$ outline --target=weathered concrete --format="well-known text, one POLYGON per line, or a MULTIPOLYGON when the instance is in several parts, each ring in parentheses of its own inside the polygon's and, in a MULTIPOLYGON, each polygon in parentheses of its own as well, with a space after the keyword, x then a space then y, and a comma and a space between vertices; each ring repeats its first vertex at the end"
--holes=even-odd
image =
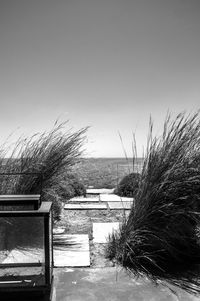
POLYGON ((74 203, 78 203, 93 202, 93 203, 97 202, 97 204, 100 200, 99 197, 75 197, 69 200, 70 203, 76 202, 74 203))
POLYGON ((132 206, 133 202, 127 201, 124 201, 120 202, 107 202, 108 204, 109 209, 115 209, 124 210, 122 209, 126 210, 130 210, 132 206))
POLYGON ((107 243, 108 241, 108 237, 113 233, 111 232, 118 231, 119 229, 119 222, 115 222, 111 223, 93 223, 93 242, 96 243, 107 243))
POLYGON ((54 247, 54 266, 57 267, 77 267, 90 266, 89 240, 89 238, 87 234, 76 235, 62 234, 55 234, 53 243, 54 247))
POLYGON ((64 207, 65 210, 82 210, 95 209, 93 210, 100 209, 107 209, 107 204, 103 203, 100 204, 96 203, 98 204, 93 203, 89 204, 85 204, 79 203, 81 204, 66 204, 64 207))
POLYGON ((104 202, 113 201, 120 201, 120 197, 114 194, 110 194, 108 195, 104 194, 100 194, 100 201, 104 202))
POLYGON ((112 194, 114 190, 114 188, 112 189, 100 188, 102 189, 88 189, 86 190, 86 194, 89 194, 87 195, 92 194, 98 194, 96 195, 103 194, 112 194))
POLYGON ((107 195, 105 194, 101 194, 100 197, 100 201, 103 202, 133 202, 133 198, 123 197, 117 196, 119 195, 111 194, 107 195))
POLYGON ((173 289, 177 295, 176 295, 168 288, 160 284, 156 286, 152 284, 149 280, 142 278, 137 279, 129 278, 125 272, 121 270, 117 270, 113 266, 112 268, 82 269, 54 269, 55 285, 55 293, 52 301, 129 301, 198 301, 198 298, 188 294, 180 289, 173 287, 173 289))

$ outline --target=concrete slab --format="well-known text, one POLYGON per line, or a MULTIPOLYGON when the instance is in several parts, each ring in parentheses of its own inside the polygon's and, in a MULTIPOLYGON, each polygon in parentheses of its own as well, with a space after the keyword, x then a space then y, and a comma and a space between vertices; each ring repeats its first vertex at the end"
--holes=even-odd
POLYGON ((86 190, 86 194, 95 194, 99 195, 100 194, 113 194, 114 190, 114 188, 112 189, 102 188, 100 189, 88 189, 86 190))
POLYGON ((98 204, 98 203, 85 204, 79 203, 81 204, 66 204, 64 207, 65 210, 90 210, 94 209, 92 210, 101 209, 107 209, 107 204, 105 203, 98 204))
POLYGON ((126 202, 133 202, 133 198, 123 197, 117 196, 119 195, 111 194, 107 195, 105 194, 101 194, 100 197, 100 201, 103 202, 123 202, 121 201, 126 202))
POLYGON ((100 201, 99 197, 75 197, 69 200, 70 203, 80 203, 91 202, 95 203, 96 202, 98 203, 100 201))
POLYGON ((93 223, 93 242, 96 243, 107 243, 108 241, 108 237, 110 233, 111 235, 113 231, 118 231, 119 229, 119 222, 114 222, 112 223, 93 223))
POLYGON ((172 290, 167 287, 160 284, 155 286, 150 281, 145 278, 131 278, 122 270, 118 270, 114 267, 110 268, 98 268, 94 269, 88 268, 82 269, 78 268, 74 269, 54 269, 55 287, 55 292, 53 301, 100 301, 104 300, 115 301, 178 301, 176 300, 185 301, 198 301, 199 297, 191 295, 176 287, 171 286, 172 290), (174 290, 177 295, 172 291, 174 290))
POLYGON ((79 235, 59 234, 55 235, 54 236, 53 244, 54 246, 54 266, 57 267, 77 267, 90 266, 89 240, 89 239, 88 235, 83 234, 79 235))
POLYGON ((124 202, 108 202, 108 205, 109 209, 114 210, 114 209, 117 210, 117 209, 120 210, 130 210, 132 206, 133 202, 129 202, 125 201, 126 202, 122 201, 124 202))
POLYGON ((120 197, 114 194, 110 194, 108 195, 104 194, 100 194, 100 201, 104 202, 113 201, 120 201, 120 197))

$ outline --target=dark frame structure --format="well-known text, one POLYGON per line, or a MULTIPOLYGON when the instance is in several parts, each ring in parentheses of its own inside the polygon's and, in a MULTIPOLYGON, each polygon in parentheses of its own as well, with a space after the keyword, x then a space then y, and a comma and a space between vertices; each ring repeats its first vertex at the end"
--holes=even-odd
MULTIPOLYGON (((42 224, 44 236, 44 276, 45 282, 41 285, 33 285, 29 283, 25 286, 23 279, 18 280, 17 278, 11 281, 6 277, 1 277, 0 284, 0 300, 10 300, 14 299, 25 300, 51 300, 51 295, 53 284, 53 249, 52 226, 52 202, 42 202, 40 206, 40 199, 39 195, 4 195, 0 196, 0 200, 1 208, 12 205, 17 207, 23 205, 32 203, 34 209, 30 210, 0 210, 0 218, 8 218, 10 217, 15 218, 30 217, 35 218, 40 217, 42 220, 42 224)), ((21 267, 30 268, 28 267, 40 266, 43 264, 39 262, 27 263, 21 262, 23 263, 0 263, 0 270, 6 268, 21 267)))

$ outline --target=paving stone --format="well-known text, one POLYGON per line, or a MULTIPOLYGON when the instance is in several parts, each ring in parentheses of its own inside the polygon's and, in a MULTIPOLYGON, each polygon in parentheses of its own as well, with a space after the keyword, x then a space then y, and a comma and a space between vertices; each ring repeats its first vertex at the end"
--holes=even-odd
POLYGON ((100 188, 102 189, 88 189, 86 190, 86 194, 112 194, 114 190, 115 189, 100 188))
POLYGON ((90 203, 92 204, 66 204, 64 207, 65 210, 90 210, 94 209, 92 210, 101 209, 107 209, 107 204, 101 203, 102 204, 98 203, 100 204, 90 203))
POLYGON ((119 222, 114 222, 112 223, 93 223, 93 242, 96 243, 107 243, 109 234, 112 234, 113 231, 118 231, 119 227, 119 222))
POLYGON ((93 202, 93 203, 97 202, 97 204, 100 200, 99 197, 75 197, 69 200, 70 203, 76 202, 74 203, 78 203, 93 202))
POLYGON ((113 202, 108 202, 108 205, 109 209, 115 209, 124 210, 122 209, 126 210, 130 210, 132 206, 133 202, 127 201, 119 202, 115 202, 111 201, 113 202))
POLYGON ((133 202, 133 198, 123 197, 117 196, 119 195, 111 194, 107 195, 105 194, 101 194, 100 197, 100 201, 105 202, 123 202, 121 201, 126 202, 133 202))
POLYGON ((57 267, 83 267, 90 266, 89 240, 89 238, 87 234, 74 235, 72 234, 57 234, 59 235, 54 235, 53 246, 54 244, 54 266, 57 267))
POLYGON ((120 197, 114 194, 110 194, 108 195, 104 194, 100 194, 100 201, 102 202, 115 201, 119 201, 120 199, 120 197))

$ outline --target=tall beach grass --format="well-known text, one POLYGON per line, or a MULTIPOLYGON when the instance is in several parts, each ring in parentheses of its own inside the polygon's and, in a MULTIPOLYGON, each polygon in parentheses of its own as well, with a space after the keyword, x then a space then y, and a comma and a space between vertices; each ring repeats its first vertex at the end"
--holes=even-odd
POLYGON ((83 128, 77 131, 73 131, 67 127, 67 122, 58 124, 57 121, 50 131, 35 134, 30 137, 21 137, 12 145, 1 144, 0 149, 0 194, 36 194, 41 192, 41 198, 44 200, 53 200, 56 207, 59 203, 59 199, 55 187, 59 185, 60 177, 64 170, 70 171, 72 167, 80 158, 83 152, 83 148, 86 137, 87 128, 83 128), (41 188, 41 180, 42 182, 42 191, 41 188), (10 155, 11 148, 12 150, 10 155))
POLYGON ((146 154, 139 184, 139 188, 135 200, 134 207, 132 207, 129 217, 123 221, 120 231, 112 235, 109 242, 107 250, 107 256, 122 266, 133 275, 146 275, 155 282, 161 281, 176 285, 194 294, 200 293, 200 282, 199 278, 200 272, 199 266, 200 262, 200 246, 198 237, 200 217, 200 125, 199 112, 192 115, 180 114, 174 119, 168 115, 164 124, 162 137, 153 137, 152 130, 153 126, 151 121, 148 139, 146 154))

